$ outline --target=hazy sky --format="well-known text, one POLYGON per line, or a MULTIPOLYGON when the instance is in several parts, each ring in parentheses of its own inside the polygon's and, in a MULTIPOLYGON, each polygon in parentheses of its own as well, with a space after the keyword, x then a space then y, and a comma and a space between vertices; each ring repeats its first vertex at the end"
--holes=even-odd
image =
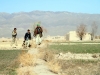
POLYGON ((70 12, 83 13, 98 14, 100 14, 100 0, 0 0, 0 12, 5 12, 9 13, 22 12, 22 11, 24 12, 28 12, 36 10, 45 11, 55 11, 53 12, 58 11, 66 11, 70 12))

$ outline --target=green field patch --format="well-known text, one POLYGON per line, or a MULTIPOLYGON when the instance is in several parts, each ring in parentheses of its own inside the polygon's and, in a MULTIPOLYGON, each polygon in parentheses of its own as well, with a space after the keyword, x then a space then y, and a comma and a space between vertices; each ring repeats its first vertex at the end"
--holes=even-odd
POLYGON ((98 44, 82 44, 68 45, 62 45, 58 44, 56 45, 49 45, 49 47, 48 48, 57 52, 65 52, 63 53, 67 52, 78 53, 100 53, 100 45, 98 44))
MULTIPOLYGON (((23 52, 20 50, 0 50, 0 74, 4 74, 7 75, 5 74, 10 75, 16 75, 15 70, 18 66, 19 64, 18 60, 17 59, 19 54, 23 52)), ((27 50, 24 51, 27 52, 27 50)))

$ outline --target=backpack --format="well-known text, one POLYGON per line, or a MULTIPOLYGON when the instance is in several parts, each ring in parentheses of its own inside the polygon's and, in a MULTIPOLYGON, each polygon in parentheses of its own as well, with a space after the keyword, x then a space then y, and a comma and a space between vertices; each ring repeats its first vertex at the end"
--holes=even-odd
POLYGON ((36 30, 37 30, 37 34, 40 34, 41 32, 41 27, 37 27, 36 30))
POLYGON ((38 34, 39 34, 41 38, 43 36, 42 33, 42 28, 41 27, 37 27, 35 30, 33 35, 34 37, 38 34))

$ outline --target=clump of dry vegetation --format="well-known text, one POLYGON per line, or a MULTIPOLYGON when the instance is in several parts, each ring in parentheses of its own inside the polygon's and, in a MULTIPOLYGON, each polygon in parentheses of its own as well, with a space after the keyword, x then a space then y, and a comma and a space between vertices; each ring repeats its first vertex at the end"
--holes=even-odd
POLYGON ((19 55, 18 60, 20 62, 21 66, 34 66, 36 62, 37 57, 36 56, 36 55, 31 54, 23 52, 19 55))
POLYGON ((34 72, 32 67, 28 66, 29 67, 22 67, 17 69, 16 72, 17 70, 17 75, 36 75, 35 72, 34 72))
POLYGON ((2 40, 2 42, 9 42, 6 40, 2 40))
POLYGON ((34 54, 27 53, 23 51, 21 51, 23 52, 19 55, 18 60, 20 64, 19 68, 16 69, 16 71, 17 75, 36 75, 34 71, 33 70, 33 66, 35 66, 36 65, 37 55, 32 55, 34 54))
POLYGON ((46 63, 48 64, 50 71, 51 71, 57 74, 61 71, 61 65, 59 61, 55 60, 51 60, 46 63))
POLYGON ((41 49, 39 54, 39 58, 40 58, 46 61, 49 68, 51 72, 58 74, 60 72, 61 68, 61 66, 58 60, 56 59, 55 58, 55 53, 51 51, 46 49, 45 51, 45 49, 41 49))
POLYGON ((39 53, 39 58, 45 60, 47 62, 53 59, 54 59, 54 53, 53 52, 49 50, 41 49, 39 53))
POLYGON ((98 58, 100 56, 96 54, 93 54, 92 57, 94 58, 98 58))
POLYGON ((41 47, 43 48, 39 49, 39 58, 45 60, 46 61, 49 68, 51 72, 58 74, 60 72, 61 68, 61 66, 58 60, 56 59, 55 58, 55 52, 52 51, 47 49, 48 43, 52 41, 45 40, 44 42, 43 40, 43 45, 44 43, 46 47, 41 47))

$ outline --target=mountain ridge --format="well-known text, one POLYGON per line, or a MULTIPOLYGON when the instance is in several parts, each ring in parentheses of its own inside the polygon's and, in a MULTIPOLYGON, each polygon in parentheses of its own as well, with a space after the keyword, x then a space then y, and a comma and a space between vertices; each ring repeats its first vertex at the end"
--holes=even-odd
MULTIPOLYGON (((19 37, 23 37, 28 28, 32 29, 31 28, 34 23, 35 23, 40 21, 42 26, 46 29, 47 29, 48 32, 45 34, 50 35, 64 35, 70 31, 76 30, 76 27, 82 23, 86 25, 88 30, 86 31, 90 32, 91 26, 93 22, 97 23, 95 24, 98 25, 98 30, 100 30, 99 28, 100 26, 100 14, 94 14, 80 13, 76 13, 64 11, 60 12, 46 11, 32 11, 30 12, 25 12, 11 13, 11 14, 3 12, 0 12, 0 31, 2 34, 1 33, 0 37, 11 37, 11 33, 14 27, 17 27, 18 31, 17 29, 19 37), (6 29, 6 33, 5 31, 6 29)), ((99 31, 98 34, 100 34, 99 31)))

